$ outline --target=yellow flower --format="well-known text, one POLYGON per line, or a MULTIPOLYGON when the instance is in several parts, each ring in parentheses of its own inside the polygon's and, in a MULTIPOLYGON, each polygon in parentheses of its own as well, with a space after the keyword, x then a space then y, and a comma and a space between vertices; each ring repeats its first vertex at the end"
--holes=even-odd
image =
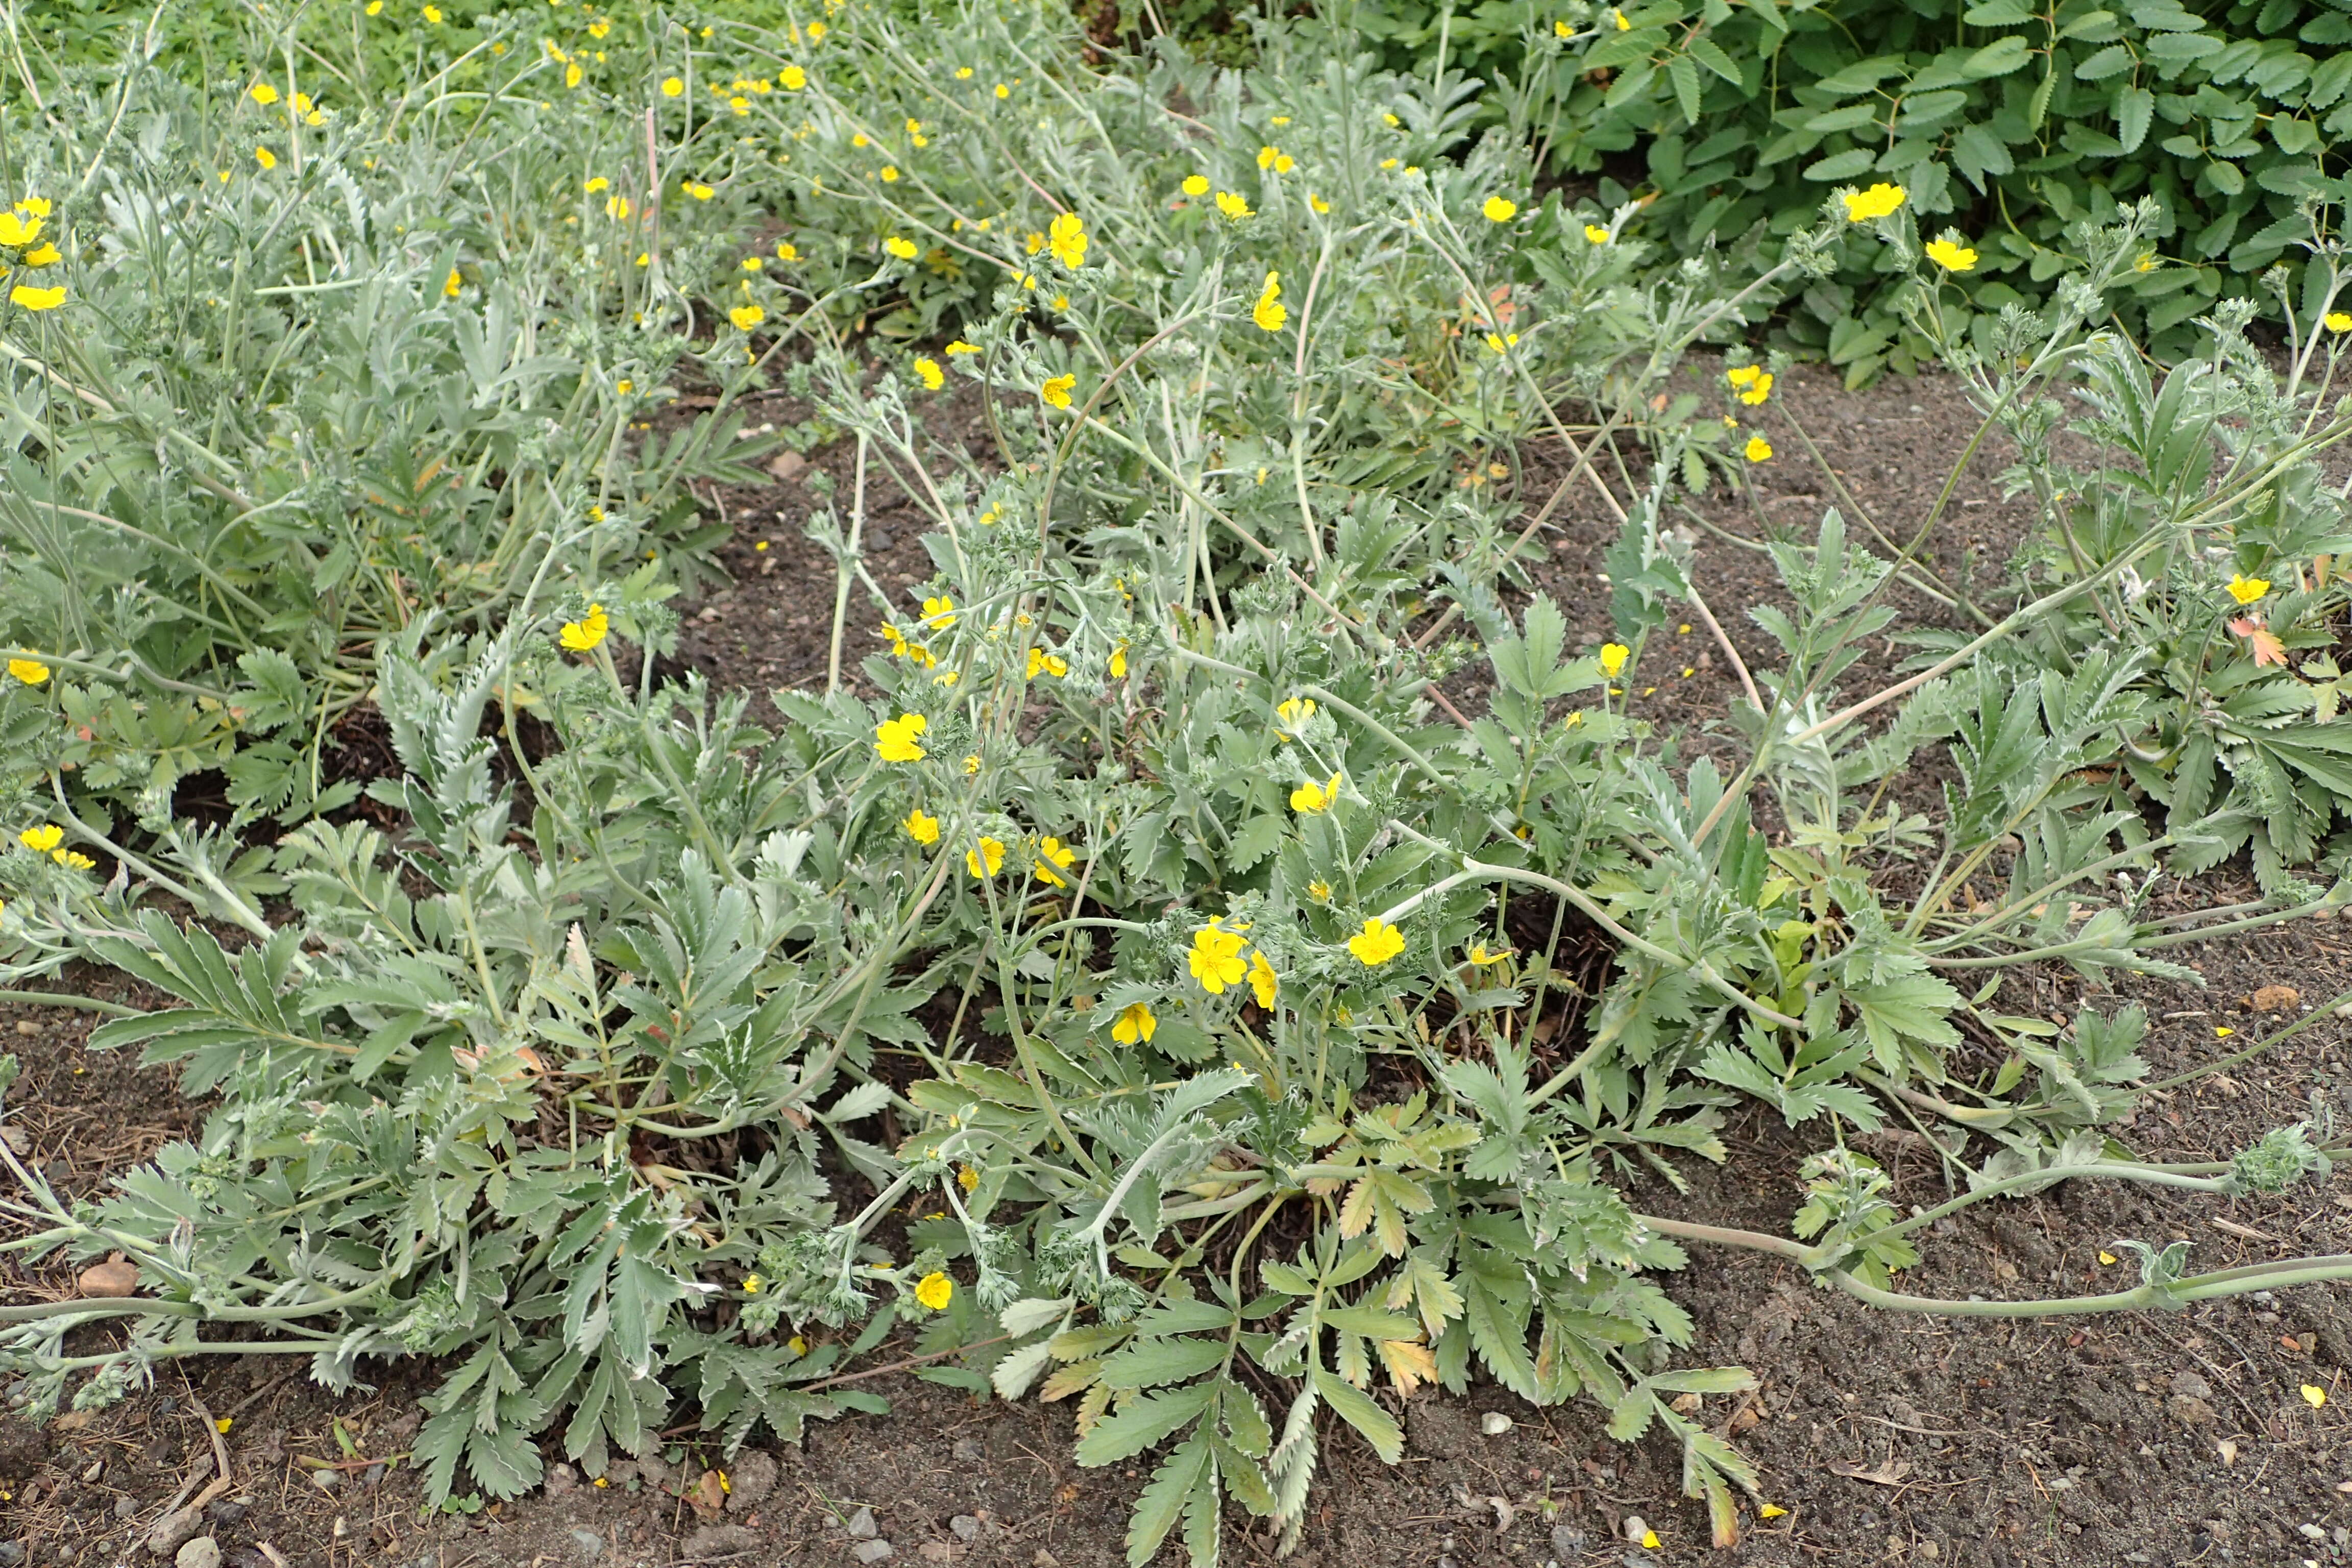
POLYGON ((1588 224, 1584 226, 1583 233, 1589 243, 1597 246, 1610 245, 1613 237, 1610 229, 1604 226, 1588 224))
MULTIPOLYGON (((982 837, 975 849, 967 852, 966 860, 970 874, 977 879, 992 878, 1001 868, 1006 847, 1001 841, 992 837, 982 837)), ((970 758, 968 763, 976 763, 977 758, 970 758)))
POLYGON ((1156 1017, 1150 1006, 1140 1002, 1123 1008, 1113 1026, 1112 1034, 1115 1040, 1122 1044, 1149 1043, 1156 1032, 1157 1024, 1156 1017))
POLYGON ((959 1168, 957 1178, 958 1184, 967 1192, 974 1191, 980 1181, 979 1173, 968 1164, 959 1168))
POLYGON ((1005 84, 998 83, 993 88, 993 95, 1000 100, 1009 100, 1010 89, 1005 84))
POLYGON ((47 853, 55 851, 63 839, 63 829, 53 824, 21 831, 18 838, 24 846, 37 852, 47 853))
POLYGON ((1108 674, 1115 679, 1124 679, 1128 672, 1127 651, 1128 645, 1123 641, 1112 651, 1108 662, 1108 674))
POLYGON ((919 1281, 915 1289, 916 1298, 923 1306, 935 1312, 944 1310, 951 1301, 954 1287, 950 1278, 942 1272, 933 1272, 919 1281))
POLYGON ((1044 249, 1047 242, 1045 234, 1041 231, 1032 231, 1025 236, 1024 246, 1025 253, 1031 256, 1036 255, 1044 249))
POLYGON ((977 353, 981 352, 978 346, 959 339, 947 345, 944 352, 950 356, 977 353))
POLYGON ((428 4, 423 9, 423 16, 427 24, 439 25, 443 19, 443 15, 437 6, 428 4))
POLYGON ((608 629, 608 617, 601 604, 593 603, 581 621, 564 623, 560 628, 559 640, 562 647, 572 651, 590 651, 598 647, 605 638, 608 629))
POLYGON ((1768 400, 1774 383, 1774 377, 1769 372, 1757 374, 1749 384, 1738 394, 1739 402, 1751 406, 1760 405, 1768 400))
POLYGON ((937 392, 942 388, 945 378, 943 370, 937 362, 928 357, 920 357, 914 362, 913 368, 918 377, 928 391, 937 392))
POLYGON ((981 766, 981 757, 976 752, 968 755, 963 759, 962 769, 967 776, 976 775, 981 766))
POLYGON ((75 851, 58 850, 52 852, 52 859, 71 869, 83 870, 93 868, 96 863, 92 858, 75 851))
POLYGON ((256 82, 249 89, 249 95, 256 103, 265 107, 278 103, 279 95, 274 86, 268 82, 256 82))
POLYGON ((1759 1510, 1759 1518, 1768 1520, 1785 1516, 1790 1511, 1774 1504, 1765 1503, 1759 1510))
POLYGON ((953 74, 958 80, 970 79, 974 73, 972 68, 967 66, 957 68, 953 74))
POLYGON ((2331 332, 2340 334, 2352 332, 2352 313, 2336 311, 2328 313, 2324 319, 2324 326, 2331 332))
POLYGON ((1048 405, 1057 409, 1068 409, 1071 403, 1071 395, 1076 381, 1074 374, 1065 374, 1048 379, 1040 388, 1040 396, 1048 405))
POLYGON ((1026 678, 1033 680, 1042 672, 1058 679, 1066 676, 1068 667, 1066 659, 1061 656, 1033 647, 1029 651, 1026 668, 1026 678))
POLYGON ((1308 201, 1309 207, 1318 215, 1328 215, 1331 209, 1329 203, 1318 195, 1309 193, 1308 201))
POLYGON ((610 185, 609 178, 603 176, 597 176, 586 181, 583 188, 585 194, 593 195, 608 189, 610 185))
POLYGON ((709 201, 715 195, 715 188, 702 182, 690 181, 686 183, 683 187, 687 194, 698 201, 709 201))
POLYGON ((16 211, 0 212, 0 245, 14 247, 29 247, 36 241, 43 228, 42 215, 32 215, 27 221, 26 205, 21 204, 16 211))
POLYGON ((2240 574, 2235 574, 2226 587, 2232 598, 2241 605, 2250 605, 2262 598, 2269 592, 2272 585, 2268 580, 2247 578, 2240 574))
POLYGON ((1318 879, 1310 882, 1307 890, 1310 897, 1319 902, 1328 902, 1332 895, 1332 889, 1328 882, 1318 879))
POLYGON ((1257 165, 1263 171, 1272 167, 1279 154, 1278 149, 1270 144, 1262 146, 1257 156, 1257 165))
POLYGON ((1518 333, 1505 334, 1489 332, 1486 337, 1485 342, 1491 351, 1498 354, 1506 353, 1518 342, 1518 333))
POLYGON ((580 86, 583 79, 583 70, 581 66, 575 61, 567 65, 564 80, 567 88, 575 89, 580 86))
POLYGON ((52 215, 52 205, 47 198, 28 195, 16 204, 15 211, 37 218, 45 218, 52 215))
POLYGON ((256 146, 254 157, 264 171, 274 170, 278 162, 273 153, 266 146, 256 146))
POLYGON ((1769 460, 1773 455, 1773 448, 1762 436, 1752 436, 1743 447, 1743 455, 1749 463, 1760 463, 1769 460))
MULTIPOLYGON (((1612 8, 1611 14, 1617 31, 1630 31, 1632 25, 1621 9, 1612 8)), ((1654 1541, 1644 1544, 1654 1545, 1654 1541)))
POLYGON ((946 595, 926 597, 922 602, 924 625, 942 629, 953 625, 955 608, 950 596, 946 595))
POLYGON ((1195 198, 1207 195, 1210 188, 1210 182, 1204 174, 1195 174, 1184 178, 1180 188, 1185 196, 1195 198))
POLYGON ((1881 182, 1862 192, 1847 192, 1843 196, 1849 222, 1865 221, 1890 215, 1902 206, 1907 195, 1904 187, 1881 182))
POLYGON ((1492 223, 1500 224, 1510 220, 1517 216, 1518 208, 1516 203, 1499 195, 1492 195, 1486 199, 1481 209, 1484 216, 1492 223))
POLYGON ((1564 39, 1573 37, 1573 31, 1568 23, 1563 19, 1557 19, 1554 24, 1554 33, 1556 37, 1564 39))
POLYGON ((46 664, 31 658, 14 658, 7 660, 7 673, 21 683, 29 686, 36 686, 47 682, 52 672, 46 664))
POLYGON ((761 1276, 755 1272, 745 1277, 741 1282, 741 1288, 747 1294, 757 1295, 765 1284, 761 1276))
POLYGON ((63 285, 48 288, 20 284, 12 288, 9 295, 10 302, 26 310, 38 311, 58 308, 64 300, 67 291, 63 285))
POLYGON ((927 720, 922 714, 903 714, 897 719, 883 721, 876 730, 876 750, 880 759, 887 762, 913 762, 921 760, 927 754, 917 740, 927 729, 927 720))
POLYGON ((1253 311, 1253 321, 1263 330, 1270 333, 1279 331, 1286 322, 1287 309, 1279 302, 1280 288, 1277 271, 1268 270, 1263 289, 1253 311))
POLYGON ((1066 888, 1068 884, 1057 872, 1070 868, 1076 858, 1075 849, 1063 844, 1057 837, 1049 836, 1040 839, 1034 874, 1037 879, 1055 888, 1066 888))
POLYGON ((1049 246, 1054 258, 1065 267, 1074 270, 1083 266, 1089 241, 1080 216, 1075 213, 1064 213, 1056 216, 1049 226, 1049 246))
POLYGON ((940 836, 940 823, 936 817, 927 815, 918 807, 911 810, 901 825, 911 837, 919 844, 928 846, 936 842, 940 836))
POLYGON ((899 259, 911 260, 919 254, 919 248, 914 242, 900 237, 893 236, 885 239, 884 247, 888 254, 899 259))
POLYGON ((2324 1406, 2327 1400, 2326 1391, 2323 1387, 2314 1384, 2301 1384, 2300 1391, 2303 1399, 2315 1409, 2324 1406))
POLYGON ((740 265, 744 271, 753 273, 761 272, 764 268, 764 258, 756 256, 742 258, 740 265))
POLYGON ((633 209, 627 196, 615 195, 607 198, 605 210, 609 218, 624 222, 629 218, 633 209))
POLYGON ((1278 991, 1278 976, 1262 952, 1253 949, 1248 978, 1258 1006, 1270 1011, 1275 1005, 1278 991))
POLYGON ((1402 953, 1405 945, 1401 931, 1375 917, 1367 917, 1360 933, 1349 939, 1348 949, 1365 967, 1373 968, 1381 965, 1402 953))
POLYGON ((1210 994, 1221 994, 1227 987, 1241 983, 1248 968, 1240 953, 1245 942, 1238 932, 1225 930, 1213 920, 1210 925, 1197 930, 1187 959, 1191 974, 1210 994))
POLYGON ((665 96, 675 99, 682 95, 685 89, 685 85, 681 79, 676 76, 671 76, 665 79, 660 84, 660 90, 665 96))
POLYGON ((1310 781, 1295 787, 1288 800, 1293 810, 1302 815, 1318 814, 1329 810, 1338 803, 1344 777, 1342 773, 1335 773, 1325 784, 1318 784, 1310 781))
POLYGON ((1465 956, 1474 966, 1486 966, 1501 963, 1510 955, 1510 949, 1488 950, 1482 942, 1474 944, 1467 952, 1465 956))
POLYGON ((898 177, 898 171, 895 165, 886 164, 878 171, 878 177, 885 183, 895 183, 898 177))
POLYGON ((1604 675, 1612 679, 1618 677, 1629 658, 1631 650, 1626 645, 1611 642, 1603 644, 1598 658, 1604 675))
POLYGON ((445 281, 442 291, 446 298, 456 299, 461 291, 463 284, 462 273, 458 268, 453 268, 445 281))
POLYGON ((765 321, 764 309, 756 303, 747 303, 731 308, 729 313, 729 319, 738 329, 748 332, 765 321))
POLYGON ((1754 384, 1763 373, 1761 367, 1750 364, 1727 369, 1726 375, 1727 381, 1735 388, 1743 389, 1754 384))
POLYGON ((1940 238, 1927 243, 1925 249, 1927 256, 1946 270, 1952 272, 1966 272, 1973 269, 1978 258, 1977 251, 1951 240, 1940 238))
POLYGON ((1220 212, 1228 218, 1238 221, 1255 216, 1245 198, 1236 193, 1221 191, 1216 194, 1215 203, 1220 212))
POLYGON ((588 31, 593 38, 601 40, 609 36, 611 29, 611 22, 607 19, 601 17, 590 25, 588 31))
POLYGON ((1306 722, 1318 710, 1314 700, 1296 697, 1282 701, 1276 708, 1277 736, 1286 742, 1292 735, 1303 731, 1306 722))

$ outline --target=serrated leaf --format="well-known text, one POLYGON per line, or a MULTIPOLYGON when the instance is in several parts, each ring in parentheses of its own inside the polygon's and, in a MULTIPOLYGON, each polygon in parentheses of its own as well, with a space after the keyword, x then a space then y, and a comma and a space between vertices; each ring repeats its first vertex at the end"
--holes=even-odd
POLYGON ((1366 1394, 1318 1365, 1312 1373, 1312 1384, 1318 1396, 1362 1436, 1384 1462, 1393 1465, 1402 1458, 1402 1433, 1394 1419, 1366 1394))
POLYGON ((1077 1446, 1075 1458, 1082 1467, 1096 1468, 1129 1458, 1152 1447, 1202 1415, 1215 1394, 1215 1384, 1202 1383, 1171 1391, 1139 1396, 1097 1423, 1077 1446))

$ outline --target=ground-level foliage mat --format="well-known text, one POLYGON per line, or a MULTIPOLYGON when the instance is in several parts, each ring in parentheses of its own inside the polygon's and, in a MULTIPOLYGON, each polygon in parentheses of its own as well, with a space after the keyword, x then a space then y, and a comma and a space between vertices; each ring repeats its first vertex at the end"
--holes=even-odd
POLYGON ((11 973, 98 959, 177 1000, 100 1030, 220 1098, 201 1135, 71 1207, 2 1144, 31 1254, 126 1255, 147 1294, 0 1310, 33 1405, 105 1404, 187 1354, 300 1355, 332 1387, 393 1355, 445 1359, 415 1450, 435 1501, 511 1495, 541 1479, 544 1443, 594 1468, 690 1419, 729 1447, 875 1402, 842 1369, 904 1323, 941 1383, 1073 1403, 1082 1465, 1158 1458, 1128 1545, 1212 1561, 1236 1510, 1295 1542, 1325 1447, 1341 1426, 1395 1460, 1393 1395, 1488 1377, 1532 1402, 1597 1401, 1617 1437, 1669 1442, 1727 1542, 1753 1471, 1683 1396, 1745 1388, 1745 1371, 1675 1365, 1691 1324, 1669 1288, 1687 1241, 1775 1252, 1822 1285, 1895 1310, 2019 1315, 2154 1307, 2352 1275, 2336 1257, 2193 1274, 2180 1245, 2139 1245, 2137 1286, 2064 1301, 1929 1301, 1897 1288, 1923 1227, 1965 1205, 2084 1177, 2230 1194, 2324 1174, 2339 1143, 2323 1109, 2213 1165, 2143 1163, 2111 1131, 2146 1088, 2138 1011, 2055 1023, 2000 1006, 2003 977, 2031 964, 2185 977, 2170 950, 2344 902, 2320 887, 2352 789, 2331 636, 2352 540, 2316 458, 2342 437, 2334 255, 2282 372, 2218 311, 2198 359, 2153 368, 2107 323, 2156 213, 2076 231, 2085 261, 2044 309, 1958 331, 1955 240, 1922 237, 1896 184, 1836 191, 1760 276, 1645 262, 1631 217, 1533 200, 1527 149, 1486 135, 1447 80, 1383 74, 1327 31, 1283 34, 1256 74, 1217 75, 1171 52, 1093 72, 1057 18, 975 5, 904 20, 848 6, 774 30, 667 15, 490 25, 330 126, 299 60, 367 79, 339 32, 254 34, 249 73, 189 89, 134 69, 100 100, 131 130, 15 153, 45 190, 10 216, 15 460, 27 476, 11 567, 68 526, 188 563, 186 576, 123 563, 110 617, 47 621, 71 593, 28 577, 6 701, 11 973), (2044 527, 1991 603, 1922 563, 1943 500, 1872 552, 1837 510, 1770 548, 1790 604, 1751 609, 1780 654, 1741 679, 1732 768, 1627 713, 1667 624, 1717 626, 1671 522, 1676 497, 1774 461, 1773 365, 1736 358, 1717 399, 1667 391, 1679 355, 1861 242, 1906 272, 1906 325, 1964 374, 2044 527), (776 732, 749 726, 744 696, 657 679, 696 545, 684 486, 748 457, 729 406, 781 363, 857 454, 850 494, 813 529, 837 563, 827 689, 779 693, 776 732), (214 125, 288 132, 221 182, 289 239, 210 263, 278 311, 273 355, 352 351, 381 404, 310 377, 300 419, 226 383, 90 373, 155 341, 109 324, 184 229, 101 172, 188 166, 214 125), (1527 543, 1476 479, 1538 429, 1640 486, 1609 559, 1611 624, 1573 628, 1546 598, 1506 610, 1527 543), (513 133, 545 152, 466 259, 391 232, 378 256, 346 243, 400 134, 439 147, 513 133), (1793 1238, 1634 1212, 1623 1182, 1724 1157, 1722 1118, 1745 1098, 1811 1139, 1793 1238), (226 772, 296 771, 215 825, 175 814, 172 773, 90 767, 94 737, 192 712, 219 730, 226 772), (400 766, 363 792, 301 785, 288 726, 309 723, 313 779, 340 689, 371 700, 400 766), (889 485, 925 510, 935 576, 901 600, 861 574, 868 496, 889 485), (1933 1146, 1961 1195, 1906 1216, 1849 1136, 1897 1120, 1933 1146), (2155 890, 2247 849, 2268 897, 2188 916, 2156 912, 2155 890), (981 390, 994 463, 932 441, 922 415, 952 375, 981 390), (639 427, 692 355, 711 408, 674 437, 639 427), (1864 643, 1910 635, 1917 664, 1893 685, 1849 690, 1864 643), (1900 577, 1978 630, 1905 632, 1887 597, 1900 577), (452 461, 372 476, 392 418, 452 461), (420 414, 389 369, 413 350, 420 385, 470 379, 420 414), (1470 663, 1488 689, 1466 713, 1436 683, 1470 663), (2053 455, 2069 425, 2101 456, 2095 478, 2053 455), (232 651, 274 627, 304 658, 232 651), (113 1319, 128 1339, 103 1350, 68 1336, 113 1319), (398 517, 347 534, 295 518, 398 517), (784 235, 728 247, 765 211, 784 235), (131 121, 142 91, 189 105, 131 121))

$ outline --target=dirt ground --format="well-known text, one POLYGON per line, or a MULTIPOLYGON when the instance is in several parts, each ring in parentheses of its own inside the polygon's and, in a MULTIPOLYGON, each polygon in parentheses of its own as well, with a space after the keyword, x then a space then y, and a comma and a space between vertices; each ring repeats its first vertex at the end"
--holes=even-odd
MULTIPOLYGON (((1753 1395, 1708 1399, 1703 1414, 1758 1461, 1774 1517, 1718 1554, 1665 1447, 1615 1444, 1591 1405, 1537 1410, 1486 1384, 1463 1401, 1426 1393, 1404 1407, 1408 1453, 1393 1470, 1335 1426, 1298 1568, 1581 1564, 2311 1564, 2352 1562, 2352 1299, 2314 1288, 2151 1315, 1990 1322, 1886 1314, 1812 1288, 1785 1265, 1754 1254, 1698 1250, 1670 1289, 1697 1323, 1684 1365, 1746 1364, 1762 1382, 1753 1395)), ((875 1380, 895 1410, 812 1427, 804 1446, 730 1461, 728 1502, 707 1518, 678 1495, 717 1455, 688 1442, 593 1479, 556 1465, 543 1491, 468 1518, 424 1518, 403 1453, 430 1369, 394 1367, 373 1395, 330 1398, 275 1358, 218 1357, 166 1368, 151 1394, 39 1429, 0 1413, 0 1564, 155 1562, 138 1547, 160 1514, 228 1468, 204 1529, 233 1566, 469 1568, 906 1562, 1089 1567, 1124 1563, 1121 1533, 1144 1469, 1078 1470, 1063 1407, 990 1404, 900 1374, 875 1380)), ((1951 1296, 2059 1295, 2124 1287, 2133 1266, 2119 1241, 2189 1241, 2196 1268, 2352 1248, 2352 1197, 2321 1187, 2232 1202, 2077 1183, 1935 1226, 1906 1289, 1951 1296)), ((683 658, 724 682, 762 689, 824 683, 835 574, 801 527, 829 485, 846 502, 845 456, 831 449, 772 488, 714 497, 734 524, 733 586, 692 606, 683 658)), ((2000 1005, 2041 1015, 2144 1003, 2154 1023, 2145 1053, 2161 1079, 2268 1027, 2249 999, 2259 986, 2296 987, 2281 1022, 2352 989, 2352 944, 2336 923, 2306 922, 2187 952, 2204 986, 2123 981, 2110 993, 2052 973, 2012 980, 2000 1005)), ((28 1154, 66 1193, 97 1193, 112 1172, 200 1121, 163 1075, 85 1048, 89 1015, 22 1007, 0 1015, 27 1072, 11 1097, 28 1154)), ((1825 373, 1786 374, 1776 400, 1813 435, 1854 497, 1890 535, 1907 536, 1974 426, 1954 384, 1932 378, 1847 394, 1825 373)), ((2336 1094, 2352 1066, 2344 1025, 2329 1021, 2231 1074, 2150 1098, 2123 1136, 2150 1160, 2217 1160, 2336 1094)), ((1804 1143, 1751 1105, 1727 1128, 1727 1165, 1687 1164, 1690 1193, 1637 1182, 1637 1207, 1785 1235, 1804 1143)), ((1600 556, 1616 525, 1598 489, 1580 481, 1559 507, 1534 578, 1596 642, 1608 621, 1600 556)), ((1738 687, 1702 628, 1654 647, 1636 674, 1634 710, 1703 740, 1738 687)), ((1948 582, 1990 588, 2027 516, 1999 495, 1990 452, 1963 486, 1930 559, 1948 582)), ((1829 494, 1787 426, 1766 426, 1786 459, 1756 470, 1753 498, 1721 496, 1700 510, 1713 527, 1753 540, 1766 525, 1808 539, 1829 494)), ((1764 556, 1699 528, 1699 574, 1711 606, 1751 661, 1767 656, 1743 610, 1776 592, 1764 556)), ((895 594, 929 577, 917 514, 881 489, 867 520, 868 571, 895 594)), ((1905 1205, 1941 1202, 1946 1180, 1913 1134, 1888 1134, 1880 1148, 1905 1205)), ((1549 496, 1563 465, 1538 442, 1517 481, 1530 509, 1549 496)), ((1235 1530, 1232 1561, 1274 1562, 1268 1540, 1235 1530)), ((874 617, 861 589, 851 600, 851 668, 874 617)), ((37 1286, 0 1257, 0 1289, 19 1300, 37 1286)), ((2230 901, 2228 869, 2198 889, 2199 903, 2230 901)))

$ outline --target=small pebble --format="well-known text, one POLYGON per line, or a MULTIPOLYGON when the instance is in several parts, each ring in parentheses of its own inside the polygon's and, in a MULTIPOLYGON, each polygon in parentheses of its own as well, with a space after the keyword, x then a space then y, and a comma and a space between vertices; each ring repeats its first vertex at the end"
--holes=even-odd
POLYGON ((202 1536, 190 1541, 180 1547, 174 1558, 175 1568, 220 1568, 222 1554, 218 1544, 210 1536, 202 1536))
POLYGON ((950 1531, 964 1542, 975 1541, 981 1533, 982 1522, 975 1515, 962 1514, 950 1518, 950 1531))
POLYGON ((1623 1520, 1622 1528, 1623 1536, 1628 1542, 1640 1545, 1650 1532, 1650 1527, 1641 1515, 1628 1515, 1623 1520))
POLYGON ((878 1528, 871 1506, 862 1506, 849 1520, 846 1526, 846 1533, 854 1539, 865 1540, 873 1539, 878 1535, 878 1528))
POLYGON ((0 1568, 15 1568, 25 1561, 26 1550, 23 1542, 0 1542, 0 1568))
POLYGON ((128 1520, 137 1512, 137 1503, 131 1497, 125 1496, 117 1499, 114 1507, 114 1516, 119 1520, 128 1520))
POLYGON ((1481 1430, 1483 1434, 1491 1436, 1503 1435, 1512 1430, 1515 1424, 1511 1416, 1500 1412, 1487 1412, 1481 1417, 1481 1430))
POLYGON ((889 1542, 877 1539, 862 1541, 852 1549, 851 1556, 860 1563, 871 1564, 888 1560, 894 1553, 894 1549, 889 1542))

